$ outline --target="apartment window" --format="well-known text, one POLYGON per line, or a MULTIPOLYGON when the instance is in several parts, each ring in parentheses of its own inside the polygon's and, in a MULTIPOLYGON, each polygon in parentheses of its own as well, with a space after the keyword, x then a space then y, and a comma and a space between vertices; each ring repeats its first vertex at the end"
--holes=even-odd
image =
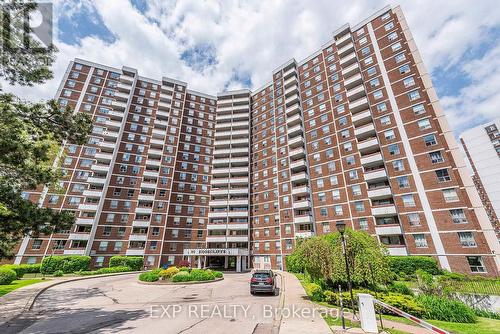
POLYGON ((382 90, 378 90, 374 92, 373 95, 374 99, 381 99, 383 96, 382 90))
POLYGON ((432 163, 434 164, 438 163, 442 163, 444 160, 444 159, 441 152, 440 151, 437 151, 429 153, 430 158, 432 163))
POLYGON ((419 213, 409 213, 407 216, 408 222, 410 226, 419 226, 421 225, 420 221, 420 217, 419 213))
POLYGON ((365 218, 361 218, 358 220, 359 224, 359 228, 362 230, 368 230, 368 220, 365 218))
POLYGON ((329 216, 328 215, 328 213, 327 208, 323 207, 324 208, 320 208, 320 216, 325 217, 329 216))
POLYGON ((473 232, 458 232, 459 239, 462 246, 465 247, 477 247, 473 234, 473 232))
POLYGON ((425 145, 428 146, 432 146, 437 144, 436 138, 434 134, 430 134, 423 137, 425 145))
POLYGON ((391 120, 389 116, 384 116, 380 118, 381 125, 384 126, 391 124, 391 120))
POLYGON ((384 136, 386 140, 392 140, 396 138, 395 135, 394 130, 390 129, 392 130, 389 130, 384 132, 384 136))
POLYGON ((428 246, 427 241, 424 234, 414 234, 413 237, 414 237, 415 245, 418 248, 427 248, 428 246))
POLYGON ((467 223, 467 219, 465 215, 465 213, 463 209, 452 209, 449 211, 452 218, 452 222, 456 224, 458 224, 467 223))
POLYGON ((34 239, 31 248, 33 250, 39 250, 41 249, 42 241, 43 240, 38 239, 34 239))
POLYGON ((414 90, 414 91, 409 92, 407 95, 410 101, 412 101, 416 100, 420 98, 420 95, 418 90, 414 90))
POLYGON ((322 224, 322 228, 324 233, 329 233, 331 231, 330 228, 330 223, 328 222, 323 222, 322 224))
POLYGON ((116 241, 114 245, 114 249, 112 250, 117 251, 121 251, 123 244, 124 243, 120 241, 116 241))
POLYGON ((340 200, 340 190, 336 189, 335 189, 333 190, 332 191, 332 195, 334 200, 340 200))
POLYGON ((419 115, 425 113, 425 108, 423 104, 419 104, 414 106, 413 105, 412 109, 415 114, 415 115, 419 115))
POLYGON ((360 196, 362 194, 361 190, 361 186, 359 185, 355 185, 351 186, 351 191, 352 189, 353 196, 360 196))
POLYGON ((399 69, 400 74, 405 74, 409 72, 410 72, 410 68, 408 64, 404 64, 406 65, 401 66, 399 69))
POLYGON ((399 172, 400 171, 404 171, 404 165, 403 160, 399 159, 401 160, 396 160, 392 162, 393 167, 395 171, 399 172))
POLYGON ((393 41, 397 39, 397 36, 398 38, 397 32, 393 32, 391 33, 387 36, 389 41, 393 41))
POLYGON ((358 201, 354 202, 354 204, 356 212, 363 212, 365 211, 364 204, 362 201, 358 201))
POLYGON ((391 46, 392 51, 395 52, 401 49, 402 47, 400 42, 399 42, 397 43, 396 43, 392 45, 391 46))
POLYGON ((414 198, 412 194, 407 194, 402 196, 402 199, 404 207, 415 207, 415 202, 414 198))
POLYGON ((104 258, 103 256, 98 256, 95 261, 95 266, 97 267, 101 267, 103 266, 104 258))
POLYGON ((431 124, 429 119, 426 118, 426 119, 419 120, 417 123, 418 126, 420 131, 421 131, 432 128, 431 127, 431 124))
POLYGON ((443 189, 442 191, 445 202, 454 202, 459 201, 459 198, 457 193, 455 189, 443 189))
POLYGON ((352 170, 354 171, 349 171, 349 177, 351 180, 355 180, 358 179, 358 175, 357 170, 352 170))
POLYGON ((486 272, 483 261, 481 256, 466 256, 471 272, 476 273, 482 273, 486 272))
POLYGON ((409 188, 410 184, 409 185, 409 180, 407 176, 401 176, 396 178, 398 185, 398 186, 400 189, 409 188))
POLYGON ((393 28, 394 28, 394 22, 392 21, 390 22, 385 25, 384 24, 384 29, 387 31, 393 28))
POLYGON ((415 81, 413 77, 410 77, 403 80, 404 87, 405 86, 407 88, 412 86, 415 85, 415 81))
POLYGON ((374 67, 369 68, 367 71, 368 76, 372 76, 376 74, 377 72, 375 65, 374 67))
POLYGON ((376 107, 378 112, 383 112, 387 111, 387 106, 385 102, 384 102, 377 104, 377 106, 376 107))
POLYGON ((398 144, 392 144, 388 146, 388 150, 390 155, 398 155, 400 154, 400 150, 398 144))
POLYGON ((101 251, 106 251, 108 247, 108 242, 106 241, 102 241, 99 243, 99 247, 98 250, 101 251))
POLYGON ((435 172, 438 179, 438 182, 444 182, 451 181, 451 178, 447 169, 439 169, 441 170, 436 170, 435 172))
POLYGON ((342 205, 335 205, 334 207, 335 215, 341 215, 343 214, 343 210, 342 205))

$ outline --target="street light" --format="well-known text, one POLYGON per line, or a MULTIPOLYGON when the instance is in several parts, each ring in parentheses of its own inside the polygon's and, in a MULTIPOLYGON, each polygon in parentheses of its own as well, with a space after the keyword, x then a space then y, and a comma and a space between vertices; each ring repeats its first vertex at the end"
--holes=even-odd
POLYGON ((344 256, 345 262, 346 274, 347 272, 348 288, 350 293, 352 310, 354 315, 356 314, 354 306, 354 299, 353 295, 351 278, 347 255, 346 241, 344 236, 346 225, 343 221, 337 221, 336 223, 336 227, 341 236, 342 248, 342 252, 344 256))

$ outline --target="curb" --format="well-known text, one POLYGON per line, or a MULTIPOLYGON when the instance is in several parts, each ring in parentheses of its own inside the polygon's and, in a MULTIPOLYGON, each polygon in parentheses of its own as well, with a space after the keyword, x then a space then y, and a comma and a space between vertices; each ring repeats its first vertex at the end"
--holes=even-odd
POLYGON ((179 285, 191 285, 202 284, 213 283, 218 282, 224 280, 223 276, 222 278, 218 278, 213 280, 205 281, 198 281, 178 282, 172 282, 158 283, 163 281, 159 280, 154 282, 146 282, 138 280, 138 283, 144 285, 155 285, 160 286, 179 285))
MULTIPOLYGON (((276 273, 280 276, 281 285, 280 286, 280 300, 278 306, 281 309, 283 309, 285 301, 285 282, 284 275, 282 275, 280 271, 276 273)), ((280 312, 279 318, 273 320, 272 331, 273 334, 276 334, 280 332, 281 323, 282 323, 283 312, 280 312)))
POLYGON ((50 288, 59 285, 70 282, 80 281, 83 280, 99 278, 125 275, 141 273, 143 271, 136 271, 132 272, 126 272, 107 274, 101 275, 97 275, 78 277, 71 279, 66 280, 56 281, 54 283, 43 288, 29 298, 21 313, 27 311, 31 310, 37 298, 43 293, 50 288))

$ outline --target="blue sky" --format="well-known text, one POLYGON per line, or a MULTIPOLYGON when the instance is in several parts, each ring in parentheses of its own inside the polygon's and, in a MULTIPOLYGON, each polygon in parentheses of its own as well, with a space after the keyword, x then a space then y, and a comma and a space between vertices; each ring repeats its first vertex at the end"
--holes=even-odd
MULTIPOLYGON (((293 57, 299 61, 313 52, 331 38, 331 32, 347 22, 353 25, 389 3, 384 1, 372 0, 353 1, 319 0, 313 2, 296 0, 279 0, 263 2, 249 1, 213 1, 109 0, 103 1, 81 0, 58 0, 53 3, 57 25, 56 44, 60 50, 54 68, 55 78, 46 85, 28 89, 13 87, 5 88, 29 99, 47 99, 53 96, 69 61, 78 57, 117 67, 124 65, 137 68, 142 75, 154 77, 168 76, 189 82, 190 88, 213 94, 225 89, 256 88, 271 80, 272 70, 293 57)), ((484 0, 477 2, 461 0, 439 1, 430 0, 410 1, 399 1, 430 74, 455 135, 470 127, 500 116, 500 11, 490 9, 498 7, 496 1, 484 0)))

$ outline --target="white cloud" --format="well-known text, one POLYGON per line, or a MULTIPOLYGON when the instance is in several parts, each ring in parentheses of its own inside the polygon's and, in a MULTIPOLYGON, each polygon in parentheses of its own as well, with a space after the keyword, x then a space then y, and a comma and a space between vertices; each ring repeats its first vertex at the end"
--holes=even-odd
MULTIPOLYGON (((8 87, 4 83, 4 89, 30 99, 49 98, 53 96, 69 61, 77 57, 121 68, 122 64, 138 69, 141 75, 159 78, 166 76, 188 81, 190 88, 213 94, 222 89, 227 83, 229 88, 240 88, 241 82, 228 82, 235 72, 240 76, 248 73, 254 89, 271 80, 271 71, 294 56, 299 61, 313 52, 332 37, 330 33, 347 22, 354 25, 385 5, 384 1, 363 0, 354 2, 333 0, 301 1, 200 1, 196 0, 166 1, 156 0, 148 2, 149 8, 146 14, 142 14, 128 2, 124 0, 69 2, 63 0, 56 2, 56 15, 70 17, 82 9, 97 13, 107 28, 117 38, 114 42, 108 43, 95 37, 84 38, 79 45, 68 45, 59 41, 57 44, 60 50, 54 69, 55 79, 42 86, 30 88, 8 87), (180 59, 180 55, 186 50, 201 45, 213 46, 217 63, 200 71, 196 71, 180 59)), ((486 32, 500 26, 500 13, 495 0, 485 0, 478 2, 463 0, 437 1, 432 0, 418 1, 401 1, 401 5, 425 61, 431 72, 437 68, 445 68, 451 71, 464 67, 463 75, 472 77, 472 87, 442 99, 452 125, 461 130, 468 114, 463 109, 473 100, 480 103, 472 111, 483 118, 490 117, 494 112, 490 106, 496 100, 500 86, 497 77, 483 76, 473 77, 482 63, 478 60, 463 65, 463 56, 490 37, 486 32)), ((493 49, 489 54, 494 55, 493 49)))

